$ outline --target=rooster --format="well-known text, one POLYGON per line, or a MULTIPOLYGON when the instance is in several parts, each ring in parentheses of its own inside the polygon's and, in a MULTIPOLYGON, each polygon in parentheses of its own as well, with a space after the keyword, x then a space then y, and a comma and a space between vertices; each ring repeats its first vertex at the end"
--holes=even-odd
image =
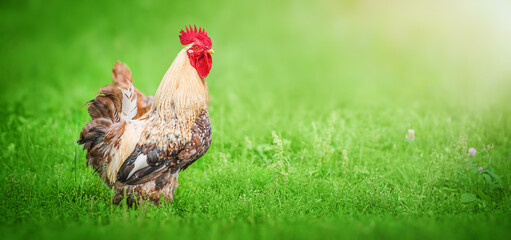
POLYGON ((177 185, 179 172, 185 169, 206 153, 211 143, 211 128, 208 110, 209 98, 206 80, 212 66, 212 42, 205 30, 191 25, 180 31, 180 43, 186 45, 178 54, 161 81, 154 97, 145 95, 133 86, 130 69, 119 62, 115 63, 112 73, 114 83, 101 88, 96 98, 87 103, 88 112, 92 119, 82 129, 78 142, 86 151, 87 165, 92 167, 106 184, 116 192, 111 202, 118 204, 126 197, 129 205, 136 204, 143 200, 148 200, 158 205, 162 197, 171 202, 177 185))

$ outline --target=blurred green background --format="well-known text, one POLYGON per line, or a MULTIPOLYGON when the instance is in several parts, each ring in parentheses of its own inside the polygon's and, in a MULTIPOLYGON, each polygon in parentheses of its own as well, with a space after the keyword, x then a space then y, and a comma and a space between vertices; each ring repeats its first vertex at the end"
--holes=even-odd
POLYGON ((310 238, 329 237, 484 238, 508 236, 511 225, 510 175, 511 171, 511 2, 503 0, 407 1, 403 0, 293 1, 35 1, 1 1, 0 6, 0 84, 1 94, 0 145, 2 149, 0 227, 7 237, 19 238, 92 237, 151 238, 155 236, 190 238, 310 238), (213 145, 206 155, 181 175, 175 202, 159 208, 145 206, 135 209, 110 205, 110 192, 85 164, 85 156, 76 142, 80 129, 90 119, 82 105, 92 98, 99 88, 111 82, 110 71, 116 59, 128 64, 136 87, 146 94, 153 95, 163 75, 183 46, 178 41, 178 31, 190 23, 206 29, 213 42, 213 68, 207 79, 210 91, 210 112, 213 128, 213 145), (415 129, 416 139, 404 138, 409 129, 415 129), (470 146, 479 152, 473 158, 467 152, 470 146))

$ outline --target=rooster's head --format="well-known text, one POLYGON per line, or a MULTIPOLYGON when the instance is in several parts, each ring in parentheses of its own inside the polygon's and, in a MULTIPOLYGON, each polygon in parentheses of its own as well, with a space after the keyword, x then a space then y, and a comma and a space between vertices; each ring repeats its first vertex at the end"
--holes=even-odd
POLYGON ((180 40, 181 44, 186 45, 191 44, 187 51, 191 65, 197 70, 198 75, 202 78, 206 78, 210 71, 212 66, 212 59, 211 54, 215 52, 211 49, 212 45, 211 40, 207 34, 204 29, 198 28, 194 25, 194 29, 190 24, 189 28, 185 27, 186 31, 182 30, 180 32, 180 40))

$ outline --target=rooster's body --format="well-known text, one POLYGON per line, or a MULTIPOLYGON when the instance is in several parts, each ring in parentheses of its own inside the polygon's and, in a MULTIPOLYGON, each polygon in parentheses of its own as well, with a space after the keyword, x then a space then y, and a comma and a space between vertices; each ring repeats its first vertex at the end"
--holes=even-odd
POLYGON ((101 88, 98 96, 89 102, 89 113, 92 119, 82 130, 79 141, 87 151, 87 162, 99 175, 107 185, 114 188, 116 192, 113 202, 118 203, 128 195, 128 203, 137 202, 143 198, 158 203, 162 195, 168 200, 172 201, 178 178, 179 171, 183 170, 206 153, 211 143, 211 129, 208 108, 209 99, 207 83, 205 79, 211 67, 211 42, 204 31, 181 31, 181 43, 188 44, 178 55, 166 73, 154 97, 147 97, 133 87, 130 70, 118 61, 113 68, 113 84, 101 88))

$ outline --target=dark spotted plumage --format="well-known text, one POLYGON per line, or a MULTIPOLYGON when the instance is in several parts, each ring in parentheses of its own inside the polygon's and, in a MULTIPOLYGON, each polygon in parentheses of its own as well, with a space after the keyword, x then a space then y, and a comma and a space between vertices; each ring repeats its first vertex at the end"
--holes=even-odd
POLYGON ((154 146, 142 145, 137 145, 133 151, 123 164, 119 170, 117 180, 129 184, 141 184, 151 179, 146 177, 156 171, 160 171, 165 168, 174 173, 185 169, 195 161, 204 155, 211 145, 211 126, 208 112, 204 111, 197 119, 194 123, 191 129, 191 139, 186 143, 182 145, 177 149, 167 148, 165 151, 154 146), (144 156, 147 166, 138 170, 133 172, 137 160, 141 155, 144 156))
POLYGON ((199 117, 192 127, 192 137, 185 147, 178 155, 178 166, 180 170, 184 170, 199 158, 204 155, 209 148, 212 140, 210 119, 207 111, 201 115, 199 117))

